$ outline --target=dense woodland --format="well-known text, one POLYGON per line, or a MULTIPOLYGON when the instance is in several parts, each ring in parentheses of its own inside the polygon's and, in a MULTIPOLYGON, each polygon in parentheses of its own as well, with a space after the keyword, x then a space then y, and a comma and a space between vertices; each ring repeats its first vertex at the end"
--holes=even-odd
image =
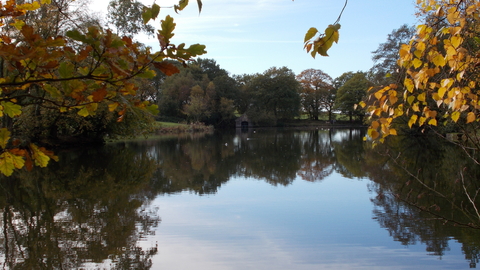
MULTIPOLYGON (((401 133, 424 134, 433 131, 441 134, 460 131, 468 136, 477 128, 479 106, 477 91, 479 43, 477 23, 480 15, 480 3, 476 1, 417 1, 419 20, 424 23, 415 27, 404 25, 394 30, 372 55, 374 66, 368 71, 349 71, 334 79, 320 69, 307 69, 297 75, 287 67, 272 67, 262 73, 234 75, 225 70, 213 59, 204 58, 205 46, 200 44, 173 44, 170 40, 174 34, 176 24, 171 15, 159 20, 160 8, 156 3, 148 7, 134 0, 111 0, 109 5, 107 18, 100 18, 86 9, 83 0, 43 0, 39 1, 10 1, 0 3, 0 25, 2 29, 0 49, 0 114, 2 127, 0 131, 0 171, 8 176, 16 169, 47 165, 50 159, 56 159, 55 154, 42 146, 51 147, 82 143, 93 143, 125 136, 132 136, 151 131, 155 120, 195 123, 200 122, 217 127, 231 127, 238 116, 245 114, 257 125, 274 126, 295 119, 305 119, 326 121, 338 118, 369 124, 368 138, 382 141, 388 136, 401 133), (136 41, 135 36, 141 33, 151 34, 158 38, 158 48, 154 49, 136 41), (158 23, 158 30, 154 29, 148 22, 158 23)), ((327 56, 327 50, 339 40, 340 18, 323 33, 312 27, 305 36, 305 50, 313 55, 327 56)), ((172 7, 177 13, 188 6, 188 1, 181 1, 172 7)), ((476 136, 469 136, 469 142, 479 146, 476 136)), ((197 0, 198 10, 202 10, 202 2, 197 0)))

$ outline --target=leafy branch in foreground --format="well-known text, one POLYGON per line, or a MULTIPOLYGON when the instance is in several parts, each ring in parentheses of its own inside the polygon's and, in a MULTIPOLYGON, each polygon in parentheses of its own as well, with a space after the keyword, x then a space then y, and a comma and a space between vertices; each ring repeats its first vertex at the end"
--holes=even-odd
MULTIPOLYGON (((172 59, 183 63, 207 52, 204 45, 194 44, 188 47, 184 44, 174 45, 170 41, 176 26, 172 17, 168 16, 162 20, 157 35, 161 50, 154 52, 128 37, 120 37, 107 30, 92 26, 85 29, 73 29, 66 32, 66 36, 44 37, 37 33, 39 29, 24 20, 25 16, 38 10, 46 5, 51 5, 50 0, 42 0, 24 4, 17 4, 15 0, 0 4, 0 113, 2 128, 0 132, 0 173, 9 176, 16 169, 26 168, 31 169, 33 165, 46 167, 50 159, 57 159, 53 153, 28 141, 23 141, 15 137, 15 120, 29 107, 55 108, 61 113, 76 113, 83 117, 94 116, 101 105, 107 107, 110 114, 116 114, 118 123, 123 121, 127 111, 135 109, 156 113, 157 106, 139 98, 137 94, 138 88, 133 79, 137 78, 152 79, 155 75, 154 67, 169 76, 180 71, 167 59, 172 59)), ((156 19, 161 8, 155 4, 146 9, 143 19, 145 23, 156 19)), ((186 7, 189 1, 181 0, 176 10, 180 10, 186 7)))
POLYGON ((330 49, 334 42, 338 44, 339 36, 339 30, 341 26, 339 23, 342 15, 348 3, 348 0, 346 0, 343 8, 339 16, 335 22, 327 27, 324 32, 319 34, 315 39, 315 37, 319 32, 318 28, 312 27, 310 28, 305 35, 304 42, 304 48, 306 49, 307 53, 311 53, 312 57, 315 58, 317 53, 323 56, 328 56, 327 51, 330 49))
POLYGON ((368 133, 369 137, 382 141, 388 136, 397 134, 396 127, 417 128, 421 130, 441 124, 445 125, 452 124, 466 128, 478 124, 480 117, 480 94, 478 90, 480 54, 480 43, 478 28, 480 21, 480 2, 471 0, 454 1, 440 0, 433 1, 417 0, 420 16, 425 17, 425 23, 418 26, 416 36, 407 44, 403 44, 400 49, 398 62, 399 68, 404 69, 406 74, 399 83, 389 85, 371 90, 369 101, 359 103, 362 107, 366 107, 371 116, 372 121, 368 133))

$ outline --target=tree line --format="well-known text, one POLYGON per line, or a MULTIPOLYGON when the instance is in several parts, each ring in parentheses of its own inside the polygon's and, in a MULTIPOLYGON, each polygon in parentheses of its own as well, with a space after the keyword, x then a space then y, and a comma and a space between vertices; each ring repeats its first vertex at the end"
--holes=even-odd
POLYGON ((369 88, 375 85, 393 83, 399 75, 395 68, 396 62, 396 52, 401 45, 409 40, 414 33, 413 26, 404 25, 388 34, 386 42, 379 45, 378 49, 371 53, 375 64, 369 71, 346 72, 334 79, 329 75, 320 69, 307 69, 298 74, 286 67, 273 67, 261 73, 237 75, 232 75, 224 69, 213 59, 198 58, 187 67, 179 67, 180 73, 169 76, 160 75, 152 83, 148 97, 159 105, 160 110, 159 119, 174 121, 198 121, 217 126, 232 126, 235 118, 245 113, 254 124, 273 126, 286 121, 300 118, 314 120, 323 120, 332 121, 339 115, 346 115, 349 121, 355 121, 363 122, 366 112, 363 108, 354 106, 366 98, 369 88))

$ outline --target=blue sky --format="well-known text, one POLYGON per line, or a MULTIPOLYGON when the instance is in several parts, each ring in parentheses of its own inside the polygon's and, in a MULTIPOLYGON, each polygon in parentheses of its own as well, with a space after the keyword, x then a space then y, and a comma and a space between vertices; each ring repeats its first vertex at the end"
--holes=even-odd
MULTIPOLYGON (((330 24, 335 22, 341 11, 345 2, 341 0, 203 0, 203 8, 199 15, 195 0, 190 0, 191 4, 177 16, 170 8, 161 8, 160 19, 171 13, 178 24, 172 42, 189 44, 198 43, 206 45, 208 53, 201 57, 214 59, 221 67, 233 74, 248 74, 261 73, 271 67, 288 67, 297 74, 308 68, 320 69, 335 78, 348 71, 367 71, 373 64, 371 60, 371 52, 378 48, 379 44, 385 42, 387 35, 404 24, 414 25, 416 22, 414 0, 349 0, 340 22, 341 26, 339 43, 334 45, 329 52, 329 57, 318 56, 314 59, 302 49, 305 32, 311 27, 315 27, 322 31, 330 24)), ((92 7, 96 10, 106 10, 107 1, 95 1, 92 7)), ((155 48, 157 40, 138 37, 143 42, 155 48)), ((167 7, 176 1, 156 0, 161 7, 167 7)), ((150 5, 153 1, 143 0, 143 4, 150 5)), ((160 24, 156 21, 154 27, 160 24)))

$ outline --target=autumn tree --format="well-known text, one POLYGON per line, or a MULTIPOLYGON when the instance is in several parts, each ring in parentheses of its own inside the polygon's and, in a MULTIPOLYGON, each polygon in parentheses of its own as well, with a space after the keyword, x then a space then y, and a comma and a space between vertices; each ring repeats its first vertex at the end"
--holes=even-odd
POLYGON ((362 108, 355 106, 363 100, 367 94, 368 89, 371 87, 371 82, 366 78, 366 73, 362 72, 357 72, 341 86, 338 90, 336 98, 335 107, 337 109, 348 115, 350 121, 353 121, 354 116, 358 117, 361 122, 365 114, 365 112, 362 108))
MULTIPOLYGON (((0 84, 0 113, 2 128, 0 132, 0 172, 6 175, 11 175, 15 169, 30 168, 35 165, 45 167, 52 158, 57 159, 53 153, 35 144, 32 138, 16 135, 15 119, 21 115, 24 110, 41 107, 54 108, 63 113, 75 113, 83 117, 90 117, 103 110, 111 115, 115 115, 116 121, 122 122, 128 115, 136 110, 155 112, 157 106, 152 106, 149 102, 138 99, 137 93, 138 87, 133 81, 134 78, 154 78, 153 66, 168 75, 178 72, 178 68, 164 60, 172 59, 184 62, 205 53, 205 46, 197 44, 187 47, 183 44, 177 46, 169 42, 176 27, 172 16, 166 16, 161 22, 157 35, 160 47, 158 52, 152 52, 150 48, 145 48, 128 37, 121 37, 99 27, 91 25, 87 28, 75 28, 65 32, 65 36, 45 36, 25 19, 31 13, 51 4, 49 0, 42 0, 21 4, 11 1, 0 3, 0 25, 2 29, 0 48, 1 69, 0 84)), ((155 4, 144 10, 143 21, 147 23, 158 16, 161 7, 155 4)), ((182 10, 187 4, 181 0, 174 10, 182 10)))
POLYGON ((388 136, 398 134, 395 125, 415 127, 425 130, 438 125, 453 124, 459 129, 463 131, 476 148, 480 148, 479 140, 474 131, 478 128, 479 106, 478 86, 479 80, 479 46, 480 42, 478 28, 480 16, 480 2, 471 0, 453 1, 438 0, 434 1, 417 0, 418 12, 423 23, 417 26, 417 32, 414 38, 407 44, 402 45, 399 51, 398 67, 406 69, 406 74, 399 84, 394 84, 378 89, 374 89, 367 103, 361 103, 362 107, 368 105, 367 110, 372 116, 372 122, 368 132, 369 137, 382 140, 388 136), (396 121, 401 118, 405 118, 406 122, 396 121))
POLYGON ((328 111, 329 119, 330 121, 332 118, 333 101, 335 100, 335 95, 331 77, 320 69, 308 69, 303 71, 296 77, 301 85, 300 93, 303 110, 309 115, 310 119, 319 120, 319 116, 322 110, 328 111))

